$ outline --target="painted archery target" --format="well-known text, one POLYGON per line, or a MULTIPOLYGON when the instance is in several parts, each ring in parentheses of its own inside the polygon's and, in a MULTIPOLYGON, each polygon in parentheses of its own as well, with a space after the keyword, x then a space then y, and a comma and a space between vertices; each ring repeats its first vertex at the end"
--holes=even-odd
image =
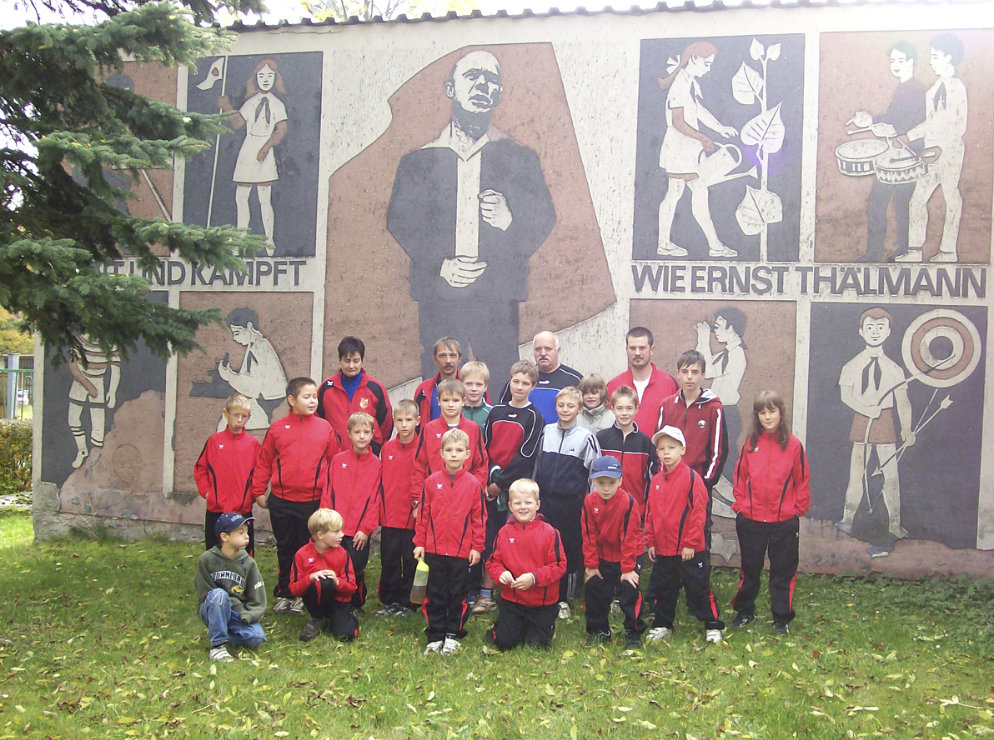
POLYGON ((953 387, 969 376, 979 363, 981 346, 979 333, 973 323, 957 311, 949 309, 936 309, 921 315, 912 321, 905 332, 902 344, 902 354, 905 365, 914 372, 914 378, 929 386, 937 388, 953 387))

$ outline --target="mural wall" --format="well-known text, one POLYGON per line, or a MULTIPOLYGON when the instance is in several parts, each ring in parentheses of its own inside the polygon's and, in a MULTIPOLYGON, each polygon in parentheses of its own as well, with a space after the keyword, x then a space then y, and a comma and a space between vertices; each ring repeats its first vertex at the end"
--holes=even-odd
MULTIPOLYGON (((120 83, 196 112, 228 112, 231 132, 175 172, 152 173, 131 185, 140 199, 123 205, 138 214, 200 224, 234 224, 268 238, 243 275, 169 260, 153 275, 154 299, 189 308, 219 307, 227 323, 201 330, 202 352, 164 362, 141 352, 127 361, 95 351, 87 362, 46 368, 36 456, 36 532, 42 537, 97 522, 131 537, 156 532, 198 539, 203 515, 191 469, 208 435, 220 428, 223 399, 237 391, 253 400, 249 432, 261 438, 270 422, 286 413, 283 386, 294 375, 325 378, 338 370, 337 343, 347 333, 364 338, 367 369, 401 399, 435 369, 430 346, 443 334, 460 339, 464 358, 487 362, 496 394, 514 359, 531 356, 531 337, 542 329, 557 332, 566 364, 610 378, 625 369, 624 334, 630 326, 646 325, 655 333, 654 362, 673 373, 678 353, 696 347, 707 359, 706 382, 727 408, 732 452, 715 494, 714 553, 720 563, 737 564, 730 478, 760 389, 776 389, 789 400, 794 431, 807 446, 812 474, 812 508, 802 523, 802 568, 825 571, 968 572, 994 576, 994 457, 992 407, 986 395, 994 142, 994 28, 978 28, 968 6, 902 6, 901 16, 868 6, 578 16, 242 30, 231 52, 182 71, 129 65, 120 83)), ((139 268, 124 259, 107 269, 128 274, 139 268)))

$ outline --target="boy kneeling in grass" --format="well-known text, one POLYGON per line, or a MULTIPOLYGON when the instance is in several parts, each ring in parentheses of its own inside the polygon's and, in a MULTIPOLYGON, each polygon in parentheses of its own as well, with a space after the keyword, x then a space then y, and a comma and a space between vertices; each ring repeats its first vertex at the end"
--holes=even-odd
POLYGON ((252 518, 229 512, 220 515, 215 524, 215 532, 221 543, 202 553, 198 559, 194 583, 200 601, 198 611, 208 630, 210 641, 210 660, 229 662, 234 660, 227 649, 228 645, 254 648, 267 639, 259 621, 266 609, 267 599, 264 583, 256 562, 246 551, 249 541, 248 525, 252 518))
POLYGON ((290 580, 289 589, 293 596, 301 598, 311 618, 300 633, 300 641, 307 642, 318 636, 322 630, 327 630, 344 642, 353 641, 359 634, 359 624, 352 607, 352 598, 357 589, 357 579, 349 552, 342 545, 344 537, 343 518, 337 511, 327 508, 320 508, 309 517, 307 524, 312 539, 295 554, 290 580))
POLYGON ((497 622, 485 634, 485 640, 502 651, 522 643, 548 648, 553 637, 558 614, 559 582, 566 570, 566 559, 558 531, 537 514, 540 504, 538 483, 522 477, 510 485, 508 503, 512 516, 498 532, 493 552, 486 564, 488 573, 502 588, 498 600, 499 616, 497 622))

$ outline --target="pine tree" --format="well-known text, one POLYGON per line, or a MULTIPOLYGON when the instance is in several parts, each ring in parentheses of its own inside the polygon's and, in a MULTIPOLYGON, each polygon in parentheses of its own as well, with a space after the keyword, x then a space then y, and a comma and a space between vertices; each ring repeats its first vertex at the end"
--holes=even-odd
MULTIPOLYGON (((107 274, 100 268, 126 255, 136 258, 141 268, 150 271, 171 255, 197 265, 244 269, 243 255, 264 245, 264 238, 248 235, 229 226, 208 228, 132 217, 115 206, 132 194, 104 171, 117 171, 137 177, 141 170, 171 168, 175 159, 202 151, 217 132, 230 131, 217 117, 185 112, 107 82, 107 76, 123 70, 123 60, 171 66, 191 64, 231 41, 227 33, 208 25, 215 7, 204 0, 185 0, 185 8, 169 2, 126 5, 125 0, 61 0, 65 7, 99 9, 107 18, 96 25, 33 24, 0 33, 0 210, 0 306, 21 317, 60 357, 79 351, 79 334, 127 356, 141 339, 152 352, 163 357, 195 348, 197 327, 221 317, 216 311, 188 311, 147 300, 150 284, 142 277, 107 274)), ((225 0, 224 5, 235 10, 260 10, 262 0, 225 0)), ((36 0, 46 8, 58 4, 60 0, 36 0)))

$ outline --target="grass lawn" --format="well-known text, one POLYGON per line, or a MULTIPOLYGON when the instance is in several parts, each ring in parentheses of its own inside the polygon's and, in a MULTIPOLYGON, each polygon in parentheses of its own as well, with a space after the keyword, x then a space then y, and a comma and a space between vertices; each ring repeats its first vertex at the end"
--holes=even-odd
MULTIPOLYGON (((34 546, 28 514, 0 512, 0 737, 208 736, 224 730, 230 737, 474 737, 581 738, 610 733, 640 738, 789 737, 796 733, 817 737, 963 737, 994 733, 994 583, 968 580, 909 583, 890 580, 800 576, 794 597, 798 613, 789 636, 776 636, 766 617, 741 630, 727 629, 724 645, 705 645, 702 630, 679 608, 676 633, 669 641, 627 654, 621 642, 588 648, 581 616, 560 623, 552 651, 524 649, 505 654, 482 652, 482 631, 489 620, 474 619, 459 655, 424 657, 421 617, 393 618, 362 617, 360 640, 346 647, 324 636, 304 646, 296 640, 305 617, 267 615, 263 623, 270 641, 228 665, 207 661, 206 632, 196 615, 192 581, 197 546, 154 540, 131 544, 74 540, 34 546)), ((718 568, 713 587, 725 610, 738 583, 736 572, 718 568)), ((275 579, 275 551, 258 553, 264 577, 275 579)), ((374 587, 380 567, 374 557, 369 570, 374 587)))

